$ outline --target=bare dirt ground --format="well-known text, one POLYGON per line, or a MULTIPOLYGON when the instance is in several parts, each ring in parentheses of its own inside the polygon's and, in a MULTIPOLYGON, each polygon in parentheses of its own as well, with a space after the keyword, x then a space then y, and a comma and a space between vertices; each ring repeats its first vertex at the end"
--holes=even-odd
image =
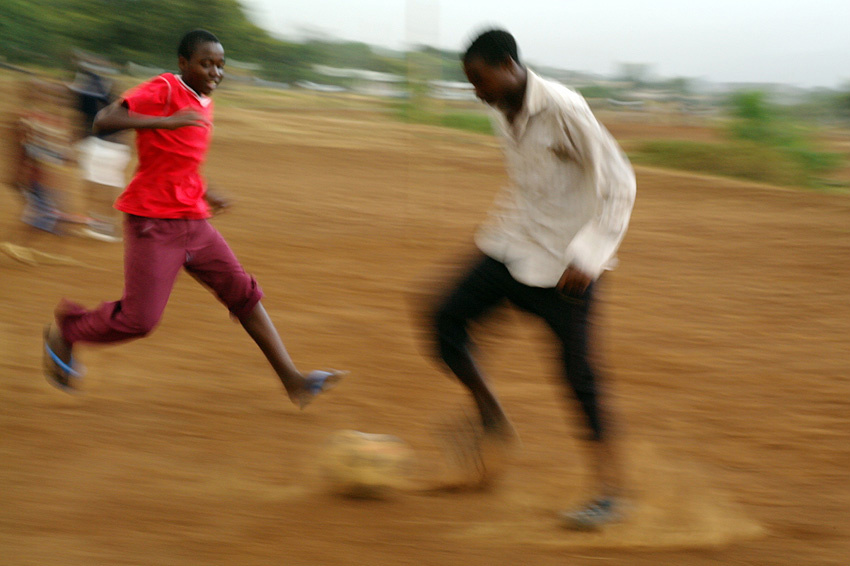
MULTIPOLYGON (((555 375, 555 356, 542 327, 519 313, 507 312, 480 334, 483 359, 522 437, 524 448, 495 490, 463 493, 401 493, 382 501, 347 500, 327 493, 316 472, 316 454, 323 440, 340 428, 397 434, 412 444, 427 467, 439 460, 433 424, 465 403, 461 389, 426 357, 406 299, 433 272, 469 248, 471 235, 504 177, 499 151, 492 138, 396 123, 366 112, 252 110, 222 103, 207 173, 238 205, 214 222, 266 291, 265 303, 300 368, 335 367, 351 370, 348 380, 302 413, 290 405, 261 354, 213 297, 190 278, 181 275, 159 329, 147 339, 112 347, 79 347, 79 356, 89 370, 82 395, 70 396, 51 388, 40 375, 41 330, 62 295, 93 305, 121 294, 121 246, 74 238, 41 237, 35 245, 83 264, 27 266, 0 255, 0 564, 15 565, 540 565, 847 565, 850 561, 850 386, 848 336, 850 328, 850 198, 639 168, 639 196, 618 269, 605 277, 599 319, 610 390, 619 420, 635 503, 632 520, 597 534, 575 534, 558 529, 555 512, 587 495, 584 462, 573 419, 565 416, 555 375)), ((5 236, 17 225, 18 204, 5 187, 0 193, 0 228, 5 236)), ((607 124, 623 140, 636 126, 607 124)))

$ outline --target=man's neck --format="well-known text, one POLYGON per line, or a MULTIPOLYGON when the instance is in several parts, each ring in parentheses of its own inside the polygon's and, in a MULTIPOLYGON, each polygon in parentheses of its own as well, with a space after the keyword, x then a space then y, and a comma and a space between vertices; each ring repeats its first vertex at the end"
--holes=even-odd
POLYGON ((522 70, 522 77, 520 83, 515 91, 507 95, 500 106, 501 109, 509 123, 512 123, 522 109, 526 95, 528 80, 527 70, 523 67, 522 70))

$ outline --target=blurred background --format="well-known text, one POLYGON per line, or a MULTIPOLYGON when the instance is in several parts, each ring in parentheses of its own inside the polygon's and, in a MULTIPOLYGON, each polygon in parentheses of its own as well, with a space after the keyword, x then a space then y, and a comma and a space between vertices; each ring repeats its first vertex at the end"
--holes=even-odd
POLYGON ((850 3, 845 0, 525 0, 160 0, 0 0, 0 346, 0 564, 18 566, 323 564, 508 565, 689 564, 847 565, 850 536, 848 372, 850 217, 850 3), (601 330, 638 504, 638 520, 599 536, 568 535, 553 527, 554 512, 583 496, 585 463, 553 381, 556 353, 541 326, 519 312, 507 312, 482 336, 482 359, 523 438, 524 450, 498 491, 444 495, 406 494, 379 504, 333 498, 321 489, 315 467, 316 448, 336 429, 400 435, 429 463, 439 463, 433 422, 465 401, 459 385, 440 374, 409 311, 412 291, 439 287, 433 280, 469 247, 472 234, 506 176, 488 113, 463 77, 458 56, 476 32, 491 25, 514 32, 524 64, 579 91, 636 164, 638 197, 618 269, 607 276, 601 330), (190 277, 179 277, 160 328, 148 338, 113 348, 81 347, 77 353, 88 370, 83 395, 72 397, 52 389, 41 376, 42 330, 63 295, 90 305, 119 296, 123 285, 120 219, 110 205, 132 171, 132 134, 105 140, 115 152, 108 175, 86 163, 93 112, 129 88, 163 71, 176 71, 178 38, 197 26, 215 32, 226 48, 226 79, 215 93, 215 136, 203 172, 237 204, 214 222, 266 292, 265 302, 299 368, 338 367, 352 372, 334 392, 303 413, 289 405, 266 362, 223 308, 190 277))
MULTIPOLYGON (((225 93, 251 86, 265 89, 264 105, 273 104, 379 110, 395 119, 489 133, 490 122, 463 76, 457 57, 475 32, 494 25, 514 32, 524 61, 537 71, 582 92, 604 121, 708 127, 674 139, 655 139, 648 129, 640 141, 621 139, 634 162, 715 173, 783 185, 847 189, 848 183, 846 130, 850 121, 850 37, 842 27, 850 18, 850 4, 834 0, 767 2, 678 2, 659 0, 637 3, 612 0, 601 2, 530 1, 521 4, 501 1, 377 0, 356 1, 212 0, 208 2, 140 0, 6 0, 0 7, 0 64, 7 70, 67 79, 83 56, 113 77, 119 90, 164 70, 176 70, 175 42, 186 30, 202 26, 219 35, 228 57, 225 93)), ((256 104, 238 96, 227 99, 223 103, 256 104)))

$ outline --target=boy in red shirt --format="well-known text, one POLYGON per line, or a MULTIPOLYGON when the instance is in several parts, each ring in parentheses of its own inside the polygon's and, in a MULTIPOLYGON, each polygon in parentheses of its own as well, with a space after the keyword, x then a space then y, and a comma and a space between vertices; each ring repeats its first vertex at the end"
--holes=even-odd
POLYGON ((224 49, 216 37, 203 29, 186 33, 178 48, 180 75, 165 73, 138 86, 99 112, 93 125, 100 131, 137 130, 138 168, 132 180, 116 203, 116 208, 126 214, 124 224, 125 258, 125 289, 121 300, 104 303, 92 311, 63 299, 55 311, 55 323, 45 330, 45 373, 49 381, 65 390, 75 390, 81 375, 72 358, 72 346, 78 342, 105 343, 124 341, 148 335, 159 321, 181 266, 212 290, 238 320, 267 357, 293 403, 303 408, 317 395, 333 386, 341 378, 341 371, 314 371, 304 375, 296 369, 260 300, 263 294, 255 279, 245 271, 221 235, 206 219, 228 206, 228 202, 208 191, 199 169, 204 160, 211 137, 213 104, 209 96, 223 78, 224 49))

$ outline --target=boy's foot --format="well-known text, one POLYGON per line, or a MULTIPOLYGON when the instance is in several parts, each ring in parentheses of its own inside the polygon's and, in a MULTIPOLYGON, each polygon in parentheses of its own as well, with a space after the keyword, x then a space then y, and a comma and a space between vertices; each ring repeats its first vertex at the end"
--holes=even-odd
POLYGON ((44 342, 43 367, 45 377, 51 384, 66 392, 75 392, 83 375, 82 369, 73 361, 71 345, 66 342, 55 325, 48 325, 44 330, 43 338, 44 342))
POLYGON ((563 511, 559 513, 559 518, 563 527, 568 529, 584 531, 596 530, 612 523, 622 521, 624 516, 623 501, 613 497, 599 497, 577 508, 563 511))
POLYGON ((297 389, 287 390, 291 401, 302 410, 312 402, 319 395, 335 387, 342 378, 348 372, 336 370, 330 370, 326 371, 318 370, 313 370, 305 376, 303 381, 297 389))

